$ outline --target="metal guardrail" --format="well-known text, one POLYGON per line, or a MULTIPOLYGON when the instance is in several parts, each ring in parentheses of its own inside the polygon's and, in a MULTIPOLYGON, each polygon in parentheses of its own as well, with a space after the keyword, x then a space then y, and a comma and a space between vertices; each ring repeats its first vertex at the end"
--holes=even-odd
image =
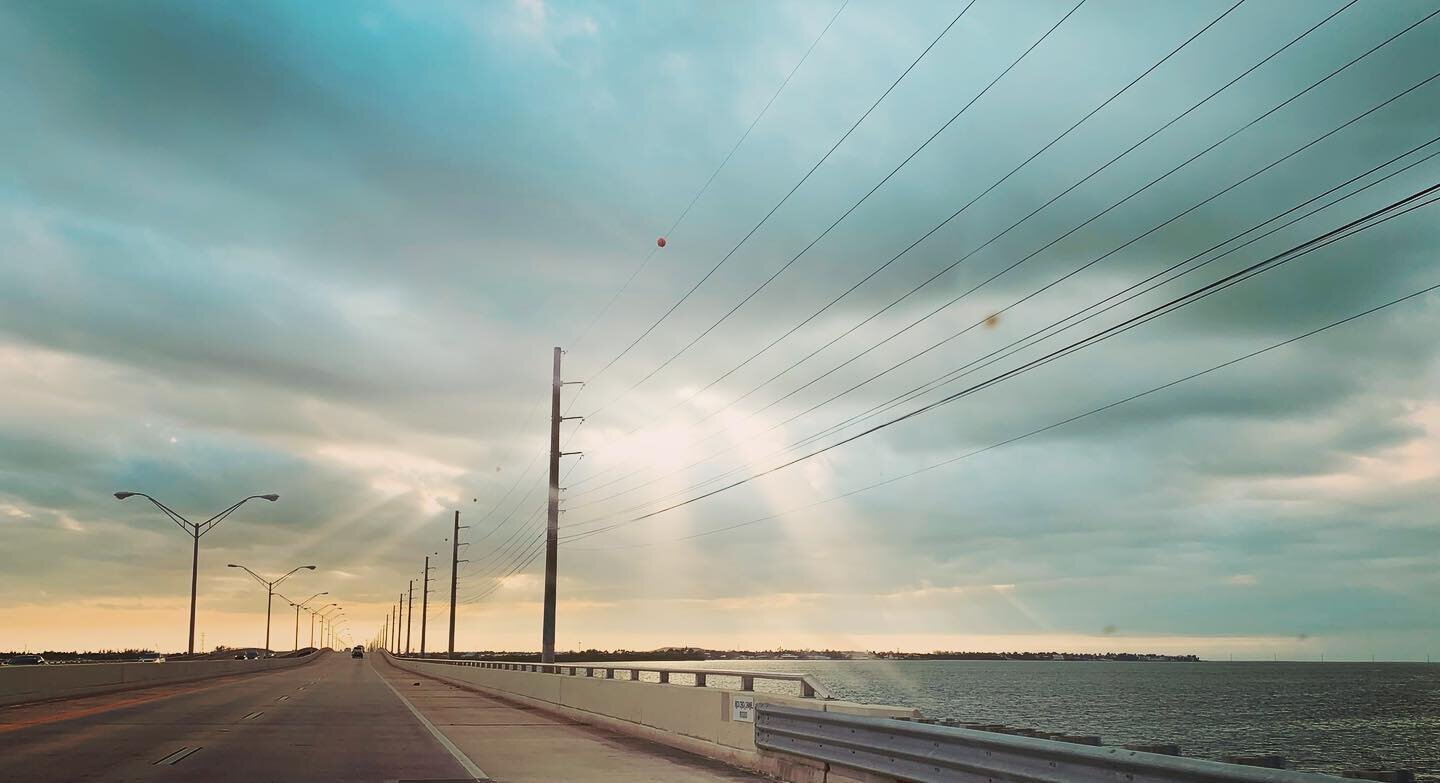
POLYGON ((800 673, 722 669, 676 668, 667 667, 639 666, 622 662, 614 665, 587 663, 550 664, 479 660, 396 657, 400 659, 441 664, 551 674, 566 676, 602 677, 606 679, 627 679, 617 677, 616 672, 628 672, 628 681, 640 681, 641 673, 653 673, 658 675, 660 683, 671 683, 670 676, 674 674, 693 675, 695 687, 709 687, 709 677, 727 677, 740 679, 739 691, 754 692, 754 681, 794 682, 799 686, 801 697, 828 700, 835 698, 810 675, 800 673))
POLYGON ((1043 739, 763 704, 758 705, 754 744, 762 750, 781 752, 914 783, 1210 783, 1341 783, 1339 777, 1147 753, 1119 748, 1097 747, 1043 739))

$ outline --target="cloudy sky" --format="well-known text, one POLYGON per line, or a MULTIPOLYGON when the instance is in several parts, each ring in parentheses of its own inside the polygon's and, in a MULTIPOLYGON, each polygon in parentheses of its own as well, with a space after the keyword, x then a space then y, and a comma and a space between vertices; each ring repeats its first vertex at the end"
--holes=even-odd
MULTIPOLYGON (((0 499, 0 648, 184 647, 191 542, 142 498, 117 503, 115 490, 143 491, 200 520, 251 493, 279 492, 279 503, 251 502, 201 540, 198 628, 208 646, 262 642, 264 591, 227 562, 273 575, 314 562, 280 589, 293 600, 327 590, 365 641, 433 552, 432 650, 448 606, 450 515, 469 525, 459 580, 459 648, 538 649, 551 348, 564 346, 565 394, 565 457, 558 646, 652 646, 1144 650, 1255 657, 1423 659, 1440 653, 1440 294, 1423 294, 1324 332, 1050 430, 1010 440, 1440 284, 1440 205, 1382 212, 1302 255, 1278 255, 1440 182, 1439 20, 1421 0, 1254 0, 1165 4, 1134 0, 722 3, 450 2, 200 3, 9 3, 0 8, 0 499), (1261 274, 1022 373, 1006 372, 1272 257, 1261 274), (995 383, 778 470, 772 469, 993 378, 995 383)), ((276 600, 276 647, 288 647, 291 607, 276 600)))

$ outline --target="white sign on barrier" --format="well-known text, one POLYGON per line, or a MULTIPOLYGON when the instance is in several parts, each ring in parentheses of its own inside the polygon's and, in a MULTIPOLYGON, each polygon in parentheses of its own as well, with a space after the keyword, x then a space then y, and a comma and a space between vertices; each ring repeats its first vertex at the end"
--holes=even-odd
POLYGON ((734 721, 755 723, 755 700, 753 695, 747 695, 733 694, 731 700, 731 719, 734 721))

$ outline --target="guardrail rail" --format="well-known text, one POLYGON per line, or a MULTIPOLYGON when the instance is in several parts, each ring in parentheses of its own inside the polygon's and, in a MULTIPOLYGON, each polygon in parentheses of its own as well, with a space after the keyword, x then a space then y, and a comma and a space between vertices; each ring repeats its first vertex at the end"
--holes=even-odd
POLYGON ((754 744, 762 750, 778 752, 900 780, 921 783, 1231 783, 1341 783, 1343 777, 1243 765, 981 731, 764 704, 758 704, 754 744))
POLYGON ((697 687, 710 687, 710 677, 735 678, 739 680, 739 691, 753 692, 755 681, 793 682, 798 685, 801 697, 828 700, 835 699, 819 682, 809 675, 801 673, 720 669, 712 669, 641 666, 623 662, 615 664, 579 663, 551 664, 482 660, 421 658, 395 656, 403 660, 420 662, 570 676, 599 677, 643 682, 640 678, 641 673, 658 675, 659 683, 676 684, 688 684, 671 682, 670 675, 679 674, 693 677, 693 685, 697 687), (628 673, 628 677, 617 677, 617 672, 628 673))

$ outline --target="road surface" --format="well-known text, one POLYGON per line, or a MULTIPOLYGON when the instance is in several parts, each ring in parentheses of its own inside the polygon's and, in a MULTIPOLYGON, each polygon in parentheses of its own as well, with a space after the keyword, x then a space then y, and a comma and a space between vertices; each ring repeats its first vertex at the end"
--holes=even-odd
POLYGON ((426 782, 492 780, 498 783, 637 783, 761 783, 765 780, 705 759, 587 725, 579 724, 402 671, 380 660, 337 653, 297 668, 0 709, 0 781, 47 782, 112 781, 301 782, 318 781, 426 782))
POLYGON ((376 673, 368 659, 358 660, 342 654, 328 654, 315 662, 290 669, 207 682, 190 683, 0 710, 0 781, 288 781, 475 780, 376 673))

